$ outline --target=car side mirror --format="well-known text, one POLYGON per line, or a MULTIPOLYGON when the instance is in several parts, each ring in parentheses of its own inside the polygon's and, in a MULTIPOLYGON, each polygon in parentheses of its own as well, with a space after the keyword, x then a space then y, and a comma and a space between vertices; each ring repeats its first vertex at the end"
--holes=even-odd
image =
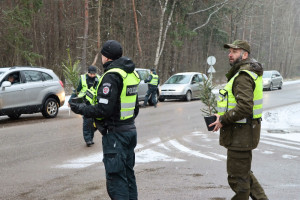
POLYGON ((11 82, 9 81, 4 81, 1 86, 1 87, 5 88, 3 87, 10 87, 11 86, 11 82))
POLYGON ((193 79, 192 84, 195 84, 197 82, 194 80, 193 79))

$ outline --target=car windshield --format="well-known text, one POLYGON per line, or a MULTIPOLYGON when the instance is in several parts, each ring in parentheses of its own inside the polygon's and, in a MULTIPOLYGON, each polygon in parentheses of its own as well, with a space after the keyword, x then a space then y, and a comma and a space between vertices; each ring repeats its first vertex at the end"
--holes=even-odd
POLYGON ((168 79, 165 83, 166 84, 187 84, 189 82, 191 75, 174 75, 168 79))
POLYGON ((265 71, 263 74, 263 78, 271 78, 272 72, 269 71, 265 71))

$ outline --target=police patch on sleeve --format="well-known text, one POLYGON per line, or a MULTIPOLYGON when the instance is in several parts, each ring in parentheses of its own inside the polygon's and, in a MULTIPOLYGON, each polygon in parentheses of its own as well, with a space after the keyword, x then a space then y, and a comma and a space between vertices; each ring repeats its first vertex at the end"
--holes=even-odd
POLYGON ((108 95, 110 91, 110 88, 108 86, 104 86, 106 87, 103 87, 103 93, 104 95, 108 95))

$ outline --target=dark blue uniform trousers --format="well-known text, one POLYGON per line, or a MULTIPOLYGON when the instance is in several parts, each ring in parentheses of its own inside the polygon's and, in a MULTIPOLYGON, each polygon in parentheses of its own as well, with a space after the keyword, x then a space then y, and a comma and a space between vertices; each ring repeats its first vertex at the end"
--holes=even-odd
POLYGON ((106 180, 107 190, 109 195, 112 200, 137 200, 137 189, 136 180, 134 172, 135 158, 134 148, 136 147, 137 141, 137 134, 136 129, 134 125, 122 125, 121 127, 115 128, 108 128, 108 133, 102 137, 103 154, 103 160, 105 168, 106 174, 106 180))
POLYGON ((151 96, 151 100, 154 106, 158 103, 156 101, 156 97, 157 87, 155 86, 149 86, 147 93, 144 100, 144 105, 146 106, 148 102, 149 98, 150 94, 151 96))
POLYGON ((85 142, 92 141, 93 141, 94 136, 94 132, 93 119, 91 118, 87 118, 83 116, 83 135, 85 142))

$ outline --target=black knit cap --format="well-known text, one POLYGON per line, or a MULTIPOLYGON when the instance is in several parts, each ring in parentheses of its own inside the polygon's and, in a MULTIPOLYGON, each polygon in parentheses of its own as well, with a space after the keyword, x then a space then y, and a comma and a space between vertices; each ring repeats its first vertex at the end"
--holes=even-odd
POLYGON ((120 43, 114 40, 109 40, 105 42, 101 50, 101 54, 106 57, 110 59, 115 60, 121 57, 122 55, 122 47, 120 43))
POLYGON ((97 71, 96 67, 91 65, 91 66, 88 67, 88 73, 95 74, 97 73, 97 71))

